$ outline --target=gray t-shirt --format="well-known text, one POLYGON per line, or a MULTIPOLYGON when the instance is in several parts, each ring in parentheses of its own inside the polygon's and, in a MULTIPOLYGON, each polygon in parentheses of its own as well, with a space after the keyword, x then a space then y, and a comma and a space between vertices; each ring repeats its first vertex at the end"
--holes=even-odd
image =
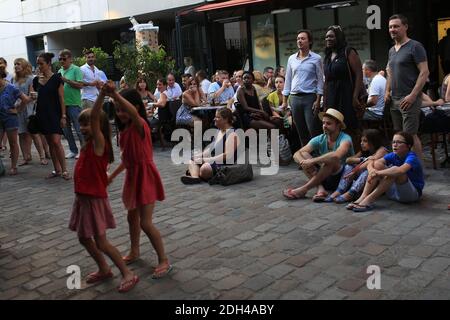
POLYGON ((427 61, 427 54, 422 44, 414 40, 410 40, 405 44, 396 52, 395 47, 392 47, 389 52, 389 59, 388 66, 390 70, 391 78, 391 83, 392 97, 397 98, 401 98, 410 94, 416 84, 417 79, 420 73, 419 69, 417 68, 417 64, 427 61))

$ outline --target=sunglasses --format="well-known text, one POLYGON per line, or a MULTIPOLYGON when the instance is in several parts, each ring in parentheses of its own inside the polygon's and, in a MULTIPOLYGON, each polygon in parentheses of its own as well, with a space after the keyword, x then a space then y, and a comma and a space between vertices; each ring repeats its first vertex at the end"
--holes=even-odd
POLYGON ((338 30, 342 31, 342 27, 338 25, 332 25, 334 26, 330 26, 329 29, 338 30))
POLYGON ((69 58, 64 57, 59 57, 59 61, 65 61, 69 58))

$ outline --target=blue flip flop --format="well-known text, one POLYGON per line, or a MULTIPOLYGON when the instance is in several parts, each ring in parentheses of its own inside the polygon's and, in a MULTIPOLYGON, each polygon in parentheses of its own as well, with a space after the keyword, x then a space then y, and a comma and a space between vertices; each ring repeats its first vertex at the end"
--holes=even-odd
POLYGON ((353 207, 352 211, 357 213, 361 213, 370 211, 374 209, 374 206, 373 205, 369 205, 363 206, 358 205, 358 207, 353 207))

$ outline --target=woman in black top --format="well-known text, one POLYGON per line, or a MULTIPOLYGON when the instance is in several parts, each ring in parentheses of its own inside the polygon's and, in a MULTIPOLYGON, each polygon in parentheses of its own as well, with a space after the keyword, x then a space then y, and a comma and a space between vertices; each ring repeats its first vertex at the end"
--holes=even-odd
POLYGON ((267 114, 262 108, 256 90, 253 85, 254 79, 254 75, 250 72, 247 71, 243 73, 243 86, 240 87, 237 92, 237 99, 240 105, 240 112, 244 126, 255 129, 273 129, 280 128, 283 122, 281 118, 276 116, 267 114))
POLYGON ((64 148, 61 143, 62 128, 66 126, 66 109, 64 101, 64 88, 60 73, 54 75, 51 64, 54 53, 42 53, 38 56, 37 63, 40 72, 39 75, 33 79, 33 90, 38 93, 37 98, 36 116, 38 120, 39 131, 44 135, 49 146, 54 169, 46 178, 52 178, 61 176, 66 180, 70 180, 70 175, 67 170, 64 148))
POLYGON ((358 98, 363 79, 361 61, 355 49, 347 47, 345 36, 340 26, 330 26, 327 31, 325 40, 326 44, 324 64, 325 83, 324 90, 324 109, 333 108, 341 112, 344 116, 344 121, 347 127, 351 131, 359 128, 355 109, 361 108, 358 98))

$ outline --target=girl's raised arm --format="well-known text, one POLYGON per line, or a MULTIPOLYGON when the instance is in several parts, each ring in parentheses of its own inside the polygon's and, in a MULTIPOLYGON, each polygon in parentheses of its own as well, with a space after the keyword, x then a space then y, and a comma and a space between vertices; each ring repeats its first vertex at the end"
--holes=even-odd
POLYGON ((113 98, 116 104, 120 105, 129 115, 133 124, 135 125, 139 132, 142 137, 144 133, 142 122, 140 120, 140 116, 138 113, 137 108, 119 94, 116 90, 115 83, 110 80, 103 86, 102 90, 104 94, 109 96, 113 98))
POLYGON ((94 145, 94 151, 97 156, 102 156, 104 152, 105 143, 105 139, 101 130, 101 126, 100 122, 103 103, 105 95, 102 89, 97 98, 91 111, 90 118, 90 123, 91 129, 94 145))

